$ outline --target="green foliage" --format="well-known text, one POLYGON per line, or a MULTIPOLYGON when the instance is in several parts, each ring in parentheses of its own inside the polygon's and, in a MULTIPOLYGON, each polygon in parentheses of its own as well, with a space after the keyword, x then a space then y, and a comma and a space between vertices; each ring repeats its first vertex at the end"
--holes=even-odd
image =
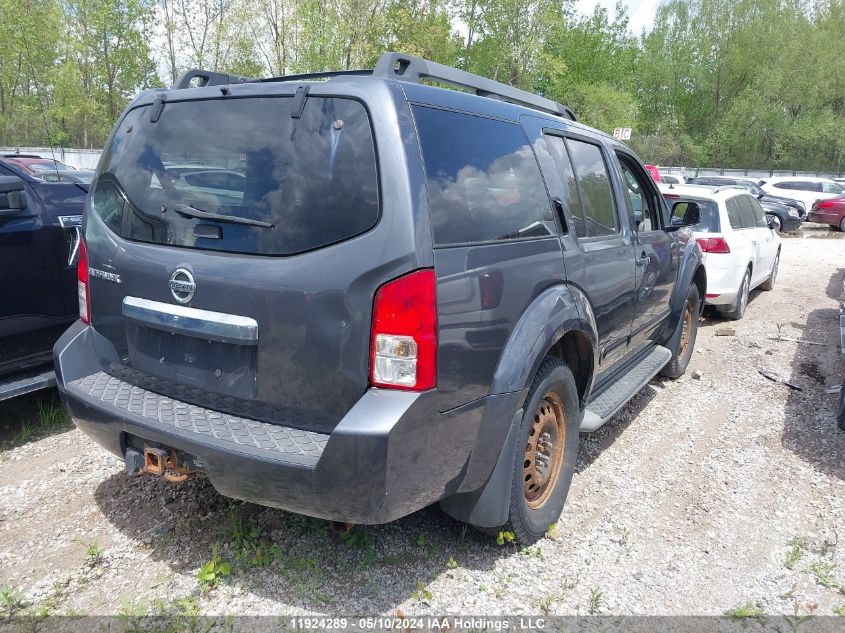
POLYGON ((509 530, 499 531, 496 540, 497 544, 501 546, 505 545, 507 543, 514 543, 516 538, 515 534, 509 530))
POLYGON ((21 608, 21 598, 19 593, 13 588, 7 585, 2 585, 0 588, 0 615, 5 616, 11 616, 21 608))
POLYGON ((220 556, 219 551, 213 551, 211 559, 204 564, 198 571, 196 575, 200 588, 203 593, 207 593, 216 587, 222 580, 230 575, 232 571, 232 567, 231 563, 223 561, 220 556))
POLYGON ((757 619, 763 617, 764 613, 762 608, 749 601, 726 612, 726 615, 735 619, 757 619))
POLYGON ((610 133, 614 127, 633 127, 631 145, 645 161, 657 164, 845 171, 845 72, 845 0, 668 0, 659 4, 653 26, 645 33, 631 33, 623 4, 610 11, 598 5, 589 16, 576 13, 574 0, 275 0, 32 0, 0 0, 0 145, 56 145, 100 148, 126 103, 141 89, 169 84, 183 71, 195 67, 250 76, 371 67, 385 50, 402 50, 547 95, 572 107, 581 121, 610 133))

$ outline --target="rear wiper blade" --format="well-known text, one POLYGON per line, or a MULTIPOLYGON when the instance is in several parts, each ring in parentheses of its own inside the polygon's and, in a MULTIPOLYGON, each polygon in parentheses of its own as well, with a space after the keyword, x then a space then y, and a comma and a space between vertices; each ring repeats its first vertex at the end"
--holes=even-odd
POLYGON ((238 216, 219 214, 202 210, 189 205, 181 205, 174 208, 176 212, 184 217, 200 219, 206 219, 220 222, 224 222, 254 226, 265 228, 274 228, 273 224, 266 222, 238 216))

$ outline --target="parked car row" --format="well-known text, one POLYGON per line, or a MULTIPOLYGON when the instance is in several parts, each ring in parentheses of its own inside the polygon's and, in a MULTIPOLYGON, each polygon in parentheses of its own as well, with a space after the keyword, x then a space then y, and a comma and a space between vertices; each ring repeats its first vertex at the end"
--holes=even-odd
POLYGON ((714 307, 724 318, 741 319, 747 307, 750 291, 757 287, 767 290, 772 290, 776 282, 781 246, 781 241, 775 228, 774 219, 761 204, 759 199, 745 188, 734 185, 719 186, 697 185, 661 185, 661 191, 671 209, 671 221, 676 224, 690 226, 703 252, 703 260, 707 275, 707 287, 705 303, 714 307))
POLYGON ((774 229, 779 232, 791 232, 797 230, 804 221, 823 223, 845 230, 845 214, 838 199, 845 199, 845 185, 830 179, 811 177, 775 177, 759 180, 748 177, 724 176, 702 176, 686 177, 676 174, 661 173, 654 166, 651 172, 656 181, 663 185, 687 184, 692 185, 732 186, 744 189, 756 197, 768 216, 772 218, 774 229), (832 203, 828 200, 838 200, 832 203))

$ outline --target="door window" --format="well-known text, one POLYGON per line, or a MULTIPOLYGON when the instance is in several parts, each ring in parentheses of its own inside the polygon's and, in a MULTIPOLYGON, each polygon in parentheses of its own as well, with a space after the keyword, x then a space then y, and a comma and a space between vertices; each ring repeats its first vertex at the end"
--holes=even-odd
POLYGON ((727 200, 726 205, 729 222, 732 229, 737 230, 745 228, 740 197, 738 196, 727 200))
POLYGON ((638 232, 647 232, 659 229, 658 211, 657 200, 649 184, 644 172, 636 167, 635 163, 627 156, 617 153, 617 157, 620 162, 620 167, 628 196, 629 205, 633 215, 635 227, 638 232))
POLYGON ((591 143, 572 139, 566 141, 575 171, 585 216, 584 220, 586 237, 610 236, 620 232, 607 167, 600 147, 591 143))

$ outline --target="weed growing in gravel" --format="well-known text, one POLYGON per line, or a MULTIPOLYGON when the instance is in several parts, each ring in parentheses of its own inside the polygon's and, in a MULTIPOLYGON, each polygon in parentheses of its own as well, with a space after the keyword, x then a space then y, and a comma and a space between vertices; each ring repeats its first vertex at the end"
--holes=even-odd
POLYGON ((426 583, 423 581, 418 581, 416 585, 416 590, 411 594, 411 598, 420 601, 431 602, 433 595, 426 587, 426 583))
POLYGON ((566 577, 561 587, 560 591, 550 593, 543 597, 539 605, 542 612, 546 615, 550 614, 552 611, 552 607, 555 602, 560 602, 564 599, 566 594, 577 586, 578 582, 577 578, 566 577))
POLYGON ((794 616, 785 616, 785 620, 790 627, 793 633, 797 631, 800 626, 813 619, 814 614, 818 607, 818 605, 813 603, 806 603, 803 607, 797 602, 795 602, 793 610, 794 616))
POLYGON ((763 617, 764 613, 763 609, 757 605, 749 601, 739 606, 727 611, 726 615, 735 619, 754 619, 763 617))
POLYGON ((0 587, 0 615, 11 616, 22 607, 20 594, 10 586, 4 585, 0 587))
POLYGON ((532 548, 526 548, 522 550, 522 554, 528 557, 535 558, 540 560, 544 560, 544 556, 541 548, 539 546, 532 548))
POLYGON ((232 570, 232 564, 222 560, 216 547, 212 551, 212 558, 201 567, 197 573, 196 577, 199 582, 201 591, 206 594, 218 585, 222 579, 230 575, 232 570))
POLYGON ((839 589, 839 583, 830 575, 835 571, 836 565, 828 563, 816 562, 809 566, 806 570, 814 576, 817 584, 826 588, 839 589))
POLYGON ((449 560, 447 562, 447 567, 450 569, 455 569, 459 566, 457 562, 454 558, 450 556, 449 560))
POLYGON ((845 604, 839 606, 834 608, 833 611, 834 615, 840 616, 841 617, 845 617, 845 604))
POLYGON ((13 438, 13 444, 18 445, 22 445, 27 443, 31 439, 33 431, 32 426, 27 422, 23 422, 18 431, 13 438))
POLYGON ((553 523, 549 525, 545 536, 550 539, 556 540, 558 536, 558 523, 553 523))
POLYGON ((360 550, 367 552, 372 551, 373 545, 368 531, 364 527, 356 526, 340 534, 341 540, 350 548, 360 550))
POLYGON ((590 614, 594 615, 598 613, 603 603, 603 595, 602 591, 594 587, 590 588, 589 603, 588 609, 590 614))
POLYGON ((514 532, 507 530, 499 531, 499 532, 496 538, 497 545, 503 546, 507 543, 514 543, 516 538, 514 532))
POLYGON ((790 548, 787 552, 785 559, 785 564, 788 569, 794 570, 795 566, 802 557, 807 546, 807 540, 802 538, 794 537, 789 541, 790 548))
POLYGON ((85 547, 84 562, 88 564, 89 566, 94 567, 98 566, 103 560, 104 549, 95 541, 86 544, 82 539, 74 539, 75 542, 85 547))
POLYGON ((37 415, 38 425, 43 431, 51 432, 72 426, 72 422, 66 410, 61 404, 54 401, 45 404, 40 399, 37 404, 37 415))

